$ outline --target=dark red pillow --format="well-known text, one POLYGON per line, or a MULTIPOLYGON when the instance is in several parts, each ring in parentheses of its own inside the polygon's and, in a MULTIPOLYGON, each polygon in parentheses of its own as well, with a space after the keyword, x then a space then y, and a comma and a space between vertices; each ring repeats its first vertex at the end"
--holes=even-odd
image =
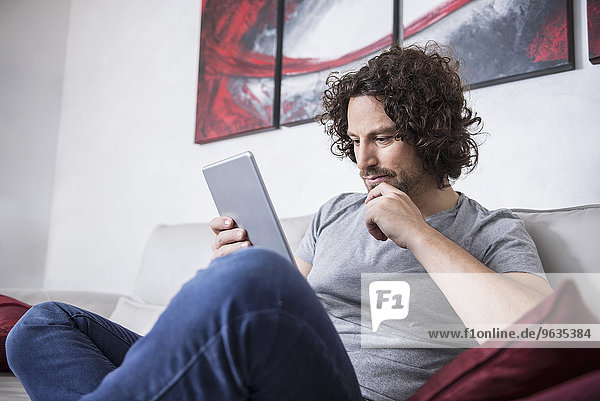
POLYGON ((31 306, 10 297, 2 295, 0 295, 0 371, 5 371, 9 370, 6 357, 5 344, 6 338, 9 332, 16 323, 21 317, 31 306))
MULTIPOLYGON (((511 400, 529 396, 600 368, 600 348, 533 348, 506 347, 502 348, 474 348, 465 351, 431 377, 408 401, 501 400, 511 400)), ((550 296, 520 319, 517 324, 543 323, 552 324, 598 324, 599 320, 589 310, 583 302, 575 285, 570 281, 566 281, 550 296)), ((584 346, 599 346, 589 343, 584 346)), ((530 341, 527 346, 533 346, 530 341)))
POLYGON ((529 397, 518 400, 521 401, 596 401, 600 398, 600 370, 597 370, 567 381, 550 388, 544 390, 529 397))

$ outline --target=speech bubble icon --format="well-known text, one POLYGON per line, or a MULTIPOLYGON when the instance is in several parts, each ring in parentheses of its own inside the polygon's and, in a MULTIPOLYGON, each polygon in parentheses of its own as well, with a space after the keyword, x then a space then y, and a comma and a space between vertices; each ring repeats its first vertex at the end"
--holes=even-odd
POLYGON ((372 325, 373 332, 377 331, 381 323, 385 320, 401 320, 406 318, 409 311, 410 291, 410 287, 408 283, 404 281, 374 281, 369 284, 369 295, 372 325))

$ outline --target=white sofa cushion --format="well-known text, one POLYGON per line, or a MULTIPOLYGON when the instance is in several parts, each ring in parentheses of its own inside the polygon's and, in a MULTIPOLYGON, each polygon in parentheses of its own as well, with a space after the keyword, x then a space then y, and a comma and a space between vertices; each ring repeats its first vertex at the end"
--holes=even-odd
MULTIPOLYGON (((214 234, 207 223, 194 223, 196 224, 158 225, 150 235, 142 258, 142 262, 137 276, 133 296, 135 300, 155 305, 165 306, 178 291, 183 283, 191 279, 197 270, 207 266, 212 254, 211 245, 214 240, 214 234)), ((313 216, 311 215, 281 219, 282 226, 292 250, 297 248, 313 216)))
MULTIPOLYGON (((188 223, 190 224, 167 225, 161 224, 155 228, 148 239, 136 280, 133 296, 120 298, 116 307, 110 318, 116 322, 142 335, 146 334, 150 329, 171 299, 179 290, 184 283, 193 277, 196 271, 207 266, 212 255, 211 246, 214 239, 214 234, 207 223, 188 223)), ((281 223, 291 249, 296 250, 312 218, 312 214, 304 216, 282 219, 281 223)))
POLYGON ((207 266, 210 260, 211 254, 210 245, 215 237, 207 223, 198 223, 199 224, 158 225, 151 234, 146 245, 137 277, 133 295, 135 299, 149 304, 165 306, 178 291, 183 283, 191 279, 196 271, 207 266))
MULTIPOLYGON (((171 299, 185 282, 191 278, 198 269, 206 267, 209 263, 214 235, 206 222, 194 224, 164 225, 157 226, 148 240, 137 278, 133 298, 123 298, 111 317, 127 327, 141 334, 145 334, 171 299)), ((594 282, 600 281, 600 266, 597 261, 598 249, 595 231, 600 227, 600 205, 578 207, 553 210, 514 210, 524 221, 527 229, 536 243, 545 270, 550 273, 589 273, 574 279, 586 295, 600 286, 594 282)), ((304 216, 282 219, 282 225, 292 249, 296 250, 312 218, 312 214, 304 216)), ((559 278, 550 283, 556 287, 564 280, 559 278)))
POLYGON ((525 222, 526 228, 536 244, 544 268, 547 273, 600 273, 600 264, 598 260, 598 232, 600 228, 600 205, 583 206, 551 210, 514 209, 515 213, 525 222))
POLYGON ((598 233, 600 226, 600 205, 589 205, 577 207, 547 210, 515 209, 516 214, 524 220, 527 230, 535 242, 550 285, 556 289, 566 280, 572 280, 577 286, 584 301, 591 310, 596 311, 600 310, 600 271, 598 233))
POLYGON ((146 335, 153 326, 166 307, 139 302, 128 297, 123 296, 119 300, 114 311, 110 317, 111 320, 126 327, 131 330, 141 335, 146 335))
MULTIPOLYGON (((138 274, 133 297, 121 297, 110 317, 125 326, 141 334, 146 334, 170 300, 184 282, 193 276, 196 270, 207 265, 211 254, 210 245, 215 238, 207 223, 200 224, 158 225, 149 237, 138 274)), ((514 210, 525 222, 528 231, 534 240, 546 271, 552 273, 590 273, 577 283, 584 292, 591 276, 600 276, 599 250, 596 232, 600 226, 600 205, 586 206, 553 210, 514 210)), ((93 301, 74 293, 62 294, 29 294, 21 290, 2 289, 2 293, 32 303, 53 299, 74 303, 107 316, 116 300, 117 294, 91 294, 93 301), (96 296, 103 298, 99 304, 96 296)), ((296 249, 313 216, 311 215, 281 220, 292 250, 296 249)), ((7 371, 0 374, 0 400, 28 400, 27 396, 16 378, 7 371)), ((591 310, 600 310, 592 305, 591 310)))

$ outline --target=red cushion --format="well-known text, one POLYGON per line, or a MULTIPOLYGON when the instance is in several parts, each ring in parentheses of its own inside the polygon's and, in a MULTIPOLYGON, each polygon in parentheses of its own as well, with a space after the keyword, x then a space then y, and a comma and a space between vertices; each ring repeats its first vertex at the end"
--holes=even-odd
MULTIPOLYGON (((454 400, 502 400, 523 398, 600 368, 600 348, 534 348, 507 347, 503 348, 474 348, 465 351, 431 377, 409 400, 414 401, 433 400, 437 401, 454 400)), ((520 319, 517 324, 543 323, 552 324, 599 324, 598 320, 583 303, 576 287, 571 281, 566 281, 558 290, 520 319)), ((533 343, 529 342, 525 346, 531 347, 533 343)), ((589 343, 583 346, 595 346, 589 343)))
POLYGON ((570 380, 553 387, 547 389, 526 398, 521 399, 518 401, 562 401, 566 400, 573 401, 596 401, 600 399, 600 370, 596 370, 579 377, 570 380))
POLYGON ((21 317, 31 306, 7 296, 0 295, 0 371, 5 371, 9 370, 6 358, 5 345, 6 338, 9 332, 16 323, 21 317))

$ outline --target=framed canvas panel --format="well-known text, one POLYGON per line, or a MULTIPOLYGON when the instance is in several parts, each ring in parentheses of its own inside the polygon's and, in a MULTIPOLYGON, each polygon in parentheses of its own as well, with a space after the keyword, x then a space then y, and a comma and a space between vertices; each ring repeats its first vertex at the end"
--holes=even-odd
POLYGON ((589 60, 594 64, 600 64, 600 0, 587 0, 587 16, 588 36, 589 56, 589 60))
POLYGON ((452 46, 462 61, 462 76, 472 89, 552 73, 574 69, 573 34, 572 0, 479 0, 475 1, 463 0, 415 2, 404 20, 404 44, 415 43, 423 44, 429 40, 452 46), (419 3, 423 9, 418 10, 419 3))
POLYGON ((275 80, 277 41, 277 9, 279 0, 203 0, 201 20, 201 39, 199 67, 195 143, 204 143, 250 132, 275 127, 273 108, 276 89, 275 80))
POLYGON ((283 28, 282 70, 281 91, 280 120, 281 125, 290 125, 310 121, 322 110, 320 102, 327 76, 333 71, 343 73, 354 69, 380 50, 390 45, 397 31, 393 28, 399 26, 399 1, 331 0, 285 0, 285 22, 283 28))

